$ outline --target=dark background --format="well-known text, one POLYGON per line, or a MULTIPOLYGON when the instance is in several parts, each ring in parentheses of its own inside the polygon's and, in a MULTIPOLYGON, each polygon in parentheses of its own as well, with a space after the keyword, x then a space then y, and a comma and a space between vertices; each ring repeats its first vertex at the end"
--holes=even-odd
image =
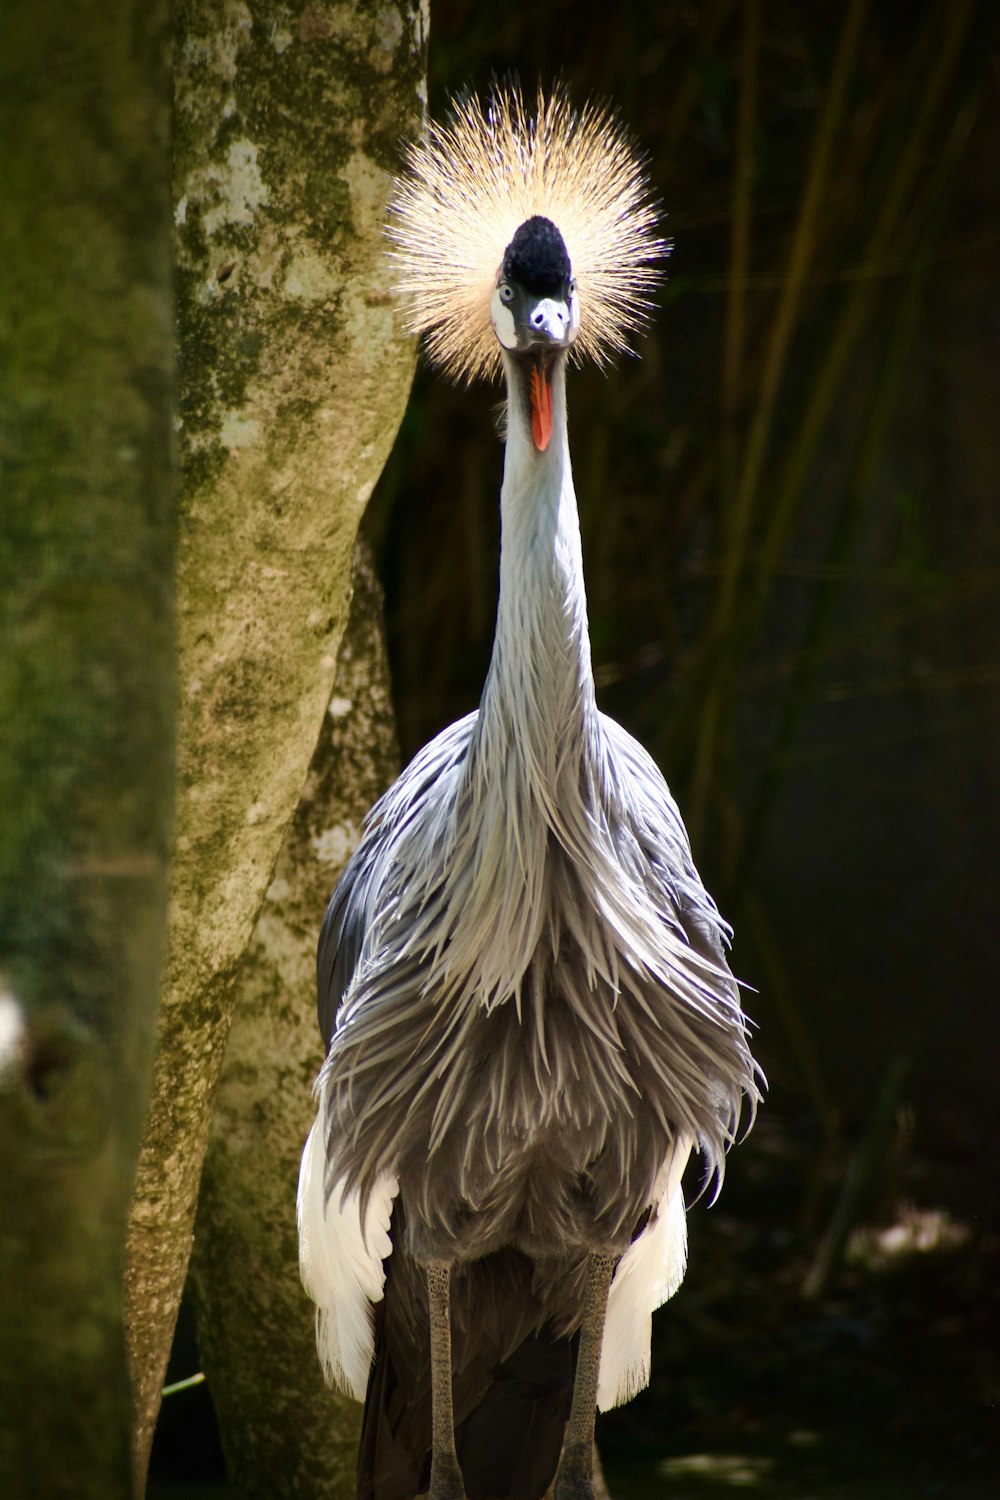
MULTIPOLYGON (((953 1496, 995 1494, 998 1402, 996 1070, 1000 1053, 997 840, 1000 827, 1000 73, 995 5, 967 3, 642 3, 493 6, 433 0, 430 108, 441 116, 451 92, 514 68, 527 88, 560 75, 576 100, 610 98, 645 151, 674 249, 641 359, 571 375, 570 420, 600 703, 655 753, 686 816, 701 873, 737 930, 733 953, 770 1089, 753 1134, 734 1154, 719 1204, 692 1209, 689 1279, 656 1321, 651 1391, 599 1425, 614 1495, 953 1496), (748 481, 755 432, 761 461, 748 481), (840 50, 844 91, 834 108, 840 50), (825 159, 819 192, 807 187, 825 159)), ((421 368, 402 432, 367 519, 381 565, 403 757, 478 701, 495 615, 501 446, 494 427, 498 391, 457 389, 421 368)))

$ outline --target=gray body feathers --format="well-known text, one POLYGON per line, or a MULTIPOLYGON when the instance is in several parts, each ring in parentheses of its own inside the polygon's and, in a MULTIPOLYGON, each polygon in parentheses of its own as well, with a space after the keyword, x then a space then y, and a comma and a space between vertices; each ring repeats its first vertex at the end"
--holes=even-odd
POLYGON ((329 1179, 364 1187, 385 1169, 397 1175, 424 1255, 445 1252, 473 1259, 505 1244, 552 1259, 569 1248, 625 1247, 650 1198, 653 1182, 677 1135, 698 1139, 713 1170, 721 1170, 749 1069, 738 997, 723 956, 724 925, 693 868, 680 818, 657 768, 620 726, 594 712, 586 760, 579 768, 572 828, 520 829, 514 805, 497 828, 492 851, 476 839, 477 714, 468 716, 425 747, 377 806, 328 911, 318 958, 324 1022, 331 1048, 321 1079, 330 1110, 329 1179), (464 926, 508 941, 478 944, 464 926), (340 993, 346 993, 336 1032, 331 1030, 340 993))

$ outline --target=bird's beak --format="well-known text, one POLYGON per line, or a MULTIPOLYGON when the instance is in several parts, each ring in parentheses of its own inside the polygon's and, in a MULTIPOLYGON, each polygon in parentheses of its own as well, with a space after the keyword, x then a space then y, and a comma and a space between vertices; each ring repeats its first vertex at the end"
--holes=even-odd
POLYGON ((566 302, 560 298, 543 297, 531 307, 525 322, 525 335, 528 342, 533 345, 541 344, 559 348, 568 343, 570 337, 571 321, 570 309, 566 302))
POLYGON ((530 393, 532 435, 537 451, 544 451, 551 437, 553 426, 551 381, 553 361, 549 353, 568 346, 572 339, 571 309, 563 299, 542 298, 531 308, 523 326, 524 343, 532 354, 530 393))
POLYGON ((533 440, 538 451, 545 451, 551 437, 553 425, 552 410, 551 362, 543 362, 543 358, 535 358, 532 363, 530 382, 531 427, 533 440))

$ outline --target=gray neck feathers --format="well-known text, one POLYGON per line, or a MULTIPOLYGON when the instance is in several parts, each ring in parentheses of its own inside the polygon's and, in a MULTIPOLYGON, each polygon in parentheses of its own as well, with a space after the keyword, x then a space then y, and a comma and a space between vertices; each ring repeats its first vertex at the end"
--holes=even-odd
MULTIPOLYGON (((519 1006, 521 984, 550 912, 550 853, 552 842, 585 857, 598 729, 590 654, 579 525, 566 432, 565 363, 560 361, 553 379, 553 433, 544 454, 534 448, 518 370, 508 368, 508 428, 501 505, 502 529, 499 601, 495 644, 467 766, 456 827, 476 839, 461 928, 476 938, 469 945, 473 983, 469 987, 488 1008, 512 995, 519 1006)), ((465 946, 460 939, 449 956, 452 965, 465 946)))
POLYGON ((519 782, 519 796, 558 833, 563 819, 559 809, 577 792, 582 759, 586 758, 594 726, 595 709, 579 524, 567 438, 564 358, 553 372, 553 434, 544 454, 535 450, 521 390, 521 371, 508 368, 508 429, 501 503, 500 591, 495 645, 481 705, 473 772, 489 786, 506 763, 519 782))

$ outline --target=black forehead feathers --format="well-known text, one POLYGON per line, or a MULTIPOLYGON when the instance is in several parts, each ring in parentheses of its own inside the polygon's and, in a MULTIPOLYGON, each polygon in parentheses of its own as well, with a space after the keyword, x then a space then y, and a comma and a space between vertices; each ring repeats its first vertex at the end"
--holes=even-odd
POLYGON ((502 277, 518 284, 534 295, 550 295, 562 291, 571 274, 571 264, 564 240, 556 225, 546 217, 534 215, 519 226, 505 252, 502 264, 502 277))

